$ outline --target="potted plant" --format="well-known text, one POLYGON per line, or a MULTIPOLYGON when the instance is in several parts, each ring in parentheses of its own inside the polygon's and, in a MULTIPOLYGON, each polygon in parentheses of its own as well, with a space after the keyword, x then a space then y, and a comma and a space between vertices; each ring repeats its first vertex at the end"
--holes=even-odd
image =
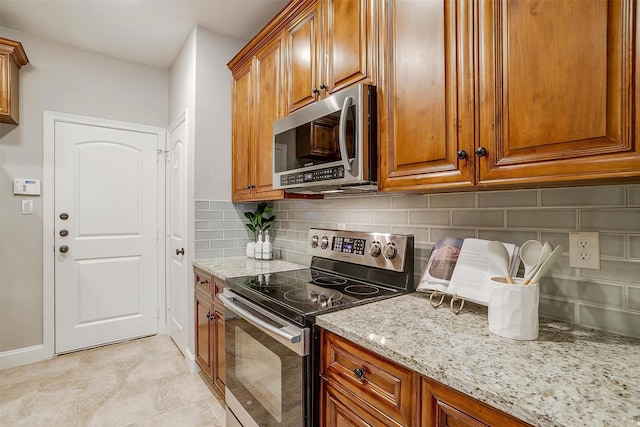
POLYGON ((257 239, 258 234, 265 231, 271 227, 272 223, 275 219, 275 215, 272 215, 272 208, 267 206, 267 202, 260 202, 257 206, 255 212, 244 212, 244 216, 250 221, 245 224, 248 229, 253 232, 254 236, 253 242, 251 240, 247 243, 246 256, 253 258, 254 254, 255 243, 257 239))

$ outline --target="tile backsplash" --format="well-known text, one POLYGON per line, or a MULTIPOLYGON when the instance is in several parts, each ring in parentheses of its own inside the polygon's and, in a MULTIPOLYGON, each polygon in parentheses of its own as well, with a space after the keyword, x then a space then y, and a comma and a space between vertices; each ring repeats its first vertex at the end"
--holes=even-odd
MULTIPOLYGON (((607 186, 419 195, 379 194, 352 196, 336 196, 320 200, 290 199, 272 203, 276 220, 270 232, 276 256, 308 266, 310 260, 306 252, 307 233, 310 227, 318 227, 414 234, 416 246, 415 270, 416 280, 420 278, 433 244, 443 236, 472 237, 520 244, 529 239, 547 240, 568 249, 568 232, 578 230, 600 232, 601 270, 571 269, 567 251, 541 282, 540 315, 631 336, 640 337, 640 185, 607 186)), ((251 235, 244 225, 243 210, 255 210, 255 204, 196 200, 195 230, 196 258, 208 258, 244 256, 246 243, 251 235)))

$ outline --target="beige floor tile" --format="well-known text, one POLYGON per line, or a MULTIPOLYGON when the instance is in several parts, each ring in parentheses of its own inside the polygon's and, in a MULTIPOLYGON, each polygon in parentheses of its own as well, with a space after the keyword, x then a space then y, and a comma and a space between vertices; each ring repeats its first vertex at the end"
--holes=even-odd
POLYGON ((72 403, 72 404, 60 406, 51 410, 16 420, 9 424, 13 427, 74 427, 78 425, 77 422, 78 416, 76 403, 72 403))
POLYGON ((183 359, 176 354, 172 353, 165 353, 163 354, 152 354, 115 363, 116 374, 121 384, 132 384, 143 381, 156 380, 188 373, 183 359))
POLYGON ((132 424, 131 427, 164 427, 187 426, 194 427, 201 426, 224 427, 224 423, 221 424, 209 405, 206 400, 202 400, 192 402, 188 404, 140 422, 132 424))
POLYGON ((200 401, 213 398, 211 392, 202 381, 199 376, 188 373, 182 375, 156 380, 156 384, 168 410, 172 410, 196 401, 200 401))
POLYGON ((78 425, 95 427, 102 426, 123 426, 142 421, 160 414, 166 411, 166 407, 158 390, 153 381, 123 386, 117 390, 96 398, 83 400, 78 403, 78 425))
POLYGON ((175 426, 225 426, 225 408, 223 399, 201 376, 188 373, 183 356, 168 336, 160 335, 78 352, 57 357, 51 360, 12 369, 0 371, 0 427, 29 426, 79 427, 102 426, 116 427, 132 425, 175 426))

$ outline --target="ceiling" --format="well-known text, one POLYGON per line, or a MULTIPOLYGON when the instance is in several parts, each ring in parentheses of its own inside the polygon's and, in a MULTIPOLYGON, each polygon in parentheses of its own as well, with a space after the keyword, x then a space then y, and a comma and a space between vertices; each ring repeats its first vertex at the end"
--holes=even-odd
POLYGON ((248 41, 279 11, 287 4, 287 0, 0 0, 0 25, 48 39, 63 44, 157 67, 168 68, 196 24, 212 31, 248 41))

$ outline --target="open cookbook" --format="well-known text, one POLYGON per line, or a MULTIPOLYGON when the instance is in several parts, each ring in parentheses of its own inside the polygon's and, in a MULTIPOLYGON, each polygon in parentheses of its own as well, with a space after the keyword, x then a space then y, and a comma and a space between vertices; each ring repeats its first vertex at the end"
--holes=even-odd
MULTIPOLYGON (((488 305, 490 278, 503 276, 497 268, 489 262, 487 254, 487 247, 489 240, 471 238, 463 239, 448 237, 438 241, 434 246, 416 291, 426 292, 437 291, 452 295, 483 305, 488 305)), ((520 264, 519 249, 515 244, 503 243, 510 257, 509 271, 512 276, 516 275, 520 264)))

